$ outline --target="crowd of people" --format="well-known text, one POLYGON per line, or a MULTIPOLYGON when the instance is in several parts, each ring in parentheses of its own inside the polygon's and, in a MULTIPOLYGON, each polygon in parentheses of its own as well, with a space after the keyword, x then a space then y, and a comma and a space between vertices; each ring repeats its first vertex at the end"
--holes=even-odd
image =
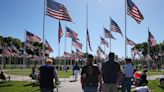
MULTIPOLYGON (((96 91, 103 92, 117 92, 118 86, 122 85, 121 86, 121 92, 131 92, 131 85, 140 86, 144 86, 148 84, 147 75, 146 73, 147 71, 145 68, 142 73, 139 74, 137 65, 134 69, 134 67, 132 64, 132 60, 128 58, 126 60, 125 58, 125 63, 124 65, 120 65, 118 61, 117 63, 115 60, 115 54, 111 52, 108 56, 108 60, 102 63, 94 64, 94 58, 90 53, 88 56, 86 61, 86 65, 82 67, 81 74, 81 86, 84 92, 98 92, 96 91)), ((53 92, 54 85, 53 80, 54 78, 55 80, 55 84, 59 84, 59 82, 56 69, 55 68, 52 63, 52 61, 51 59, 47 59, 46 62, 46 64, 41 66, 39 69, 40 71, 38 75, 41 91, 42 92, 53 92)), ((74 82, 76 82, 78 78, 78 76, 80 72, 80 68, 77 62, 73 67, 74 82)))

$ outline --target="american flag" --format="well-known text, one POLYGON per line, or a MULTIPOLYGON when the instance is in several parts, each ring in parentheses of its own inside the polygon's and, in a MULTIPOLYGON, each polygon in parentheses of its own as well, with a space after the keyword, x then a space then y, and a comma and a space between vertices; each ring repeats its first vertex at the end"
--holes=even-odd
POLYGON ((79 38, 77 36, 79 35, 71 29, 67 27, 66 28, 66 37, 69 37, 76 40, 79 38))
POLYGON ((98 51, 104 54, 105 56, 105 53, 99 45, 98 47, 98 51))
POLYGON ((53 50, 51 46, 49 44, 47 40, 46 41, 45 45, 46 43, 46 49, 51 52, 53 52, 53 50))
POLYGON ((150 46, 156 46, 156 41, 154 37, 151 33, 152 32, 148 31, 148 42, 150 46))
POLYGON ((127 45, 128 44, 132 46, 135 46, 137 44, 135 42, 127 38, 126 37, 127 41, 127 45))
POLYGON ((64 5, 52 0, 47 0, 47 4, 46 15, 50 16, 51 17, 55 18, 59 20, 63 20, 72 22, 72 20, 67 10, 64 5))
POLYGON ((110 31, 105 28, 104 29, 104 33, 106 38, 110 38, 116 40, 112 34, 111 31, 110 31))
POLYGON ((76 52, 78 56, 84 56, 84 53, 81 51, 77 49, 76 48, 76 52))
POLYGON ((58 36, 58 41, 60 44, 60 40, 63 35, 63 32, 60 21, 59 22, 58 36))
POLYGON ((32 33, 28 31, 26 31, 26 41, 34 42, 38 42, 38 44, 41 40, 40 37, 39 37, 36 35, 35 35, 32 33))
POLYGON ((132 47, 131 52, 135 54, 139 54, 140 52, 138 49, 134 48, 133 49, 132 47))
POLYGON ((64 57, 71 57, 71 53, 65 52, 64 53, 64 57))
POLYGON ((137 23, 140 24, 141 22, 144 18, 143 16, 137 7, 132 1, 133 0, 127 0, 127 14, 133 18, 134 18, 137 23))
POLYGON ((106 41, 102 36, 101 39, 101 44, 103 44, 107 46, 107 48, 109 44, 108 41, 106 41))
POLYGON ((75 48, 82 49, 82 44, 79 42, 75 40, 72 40, 72 44, 75 48))
POLYGON ((115 21, 111 18, 111 20, 110 31, 114 32, 118 32, 119 33, 123 36, 122 32, 121 32, 120 28, 115 21))
POLYGON ((10 47, 12 50, 12 52, 15 52, 17 54, 21 53, 19 51, 14 44, 10 43, 10 47))
POLYGON ((89 45, 90 50, 93 51, 91 47, 90 40, 90 38, 88 30, 87 31, 87 41, 89 45))
POLYGON ((31 49, 36 49, 32 44, 27 41, 25 43, 25 47, 31 49))

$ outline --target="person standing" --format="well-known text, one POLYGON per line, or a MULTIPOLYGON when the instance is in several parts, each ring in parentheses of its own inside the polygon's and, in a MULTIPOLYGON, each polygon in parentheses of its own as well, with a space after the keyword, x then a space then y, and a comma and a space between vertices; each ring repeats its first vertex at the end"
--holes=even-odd
POLYGON ((46 64, 41 66, 39 69, 40 70, 39 74, 38 78, 39 77, 40 86, 41 92, 53 92, 54 85, 53 80, 55 77, 55 83, 58 84, 58 79, 55 67, 52 65, 52 60, 51 59, 47 59, 46 62, 46 64))
POLYGON ((76 63, 73 68, 73 72, 75 77, 75 81, 77 81, 78 75, 80 71, 80 67, 79 67, 78 63, 76 63))
POLYGON ((123 79, 122 88, 122 92, 125 92, 127 89, 127 92, 131 92, 131 87, 132 81, 131 80, 133 76, 134 68, 134 66, 133 68, 131 61, 132 63, 131 59, 126 59, 126 63, 123 67, 124 81, 123 79))
POLYGON ((86 64, 82 69, 81 76, 81 82, 82 88, 84 91, 85 92, 97 92, 98 88, 98 84, 100 84, 100 88, 101 90, 101 85, 102 85, 101 81, 101 77, 100 72, 97 66, 93 65, 93 56, 90 54, 89 53, 86 64))
POLYGON ((103 92, 117 92, 117 81, 120 74, 120 67, 119 63, 118 63, 114 61, 115 55, 112 51, 110 54, 109 52, 109 60, 107 62, 103 63, 102 68, 102 75, 104 83, 103 82, 103 86, 102 89, 103 87, 103 92))

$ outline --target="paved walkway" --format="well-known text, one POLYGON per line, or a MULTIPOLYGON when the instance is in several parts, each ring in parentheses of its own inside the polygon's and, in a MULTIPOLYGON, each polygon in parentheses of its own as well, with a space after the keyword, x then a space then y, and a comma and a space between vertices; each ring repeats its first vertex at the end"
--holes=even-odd
MULTIPOLYGON (((81 88, 80 82, 80 78, 79 76, 78 81, 74 82, 69 82, 74 79, 73 78, 73 77, 69 78, 62 78, 58 79, 62 82, 61 83, 58 88, 58 92, 83 92, 81 88)), ((29 76, 22 76, 14 75, 10 75, 11 79, 11 80, 24 81, 34 81, 32 80, 31 79, 29 76)), ((148 76, 148 80, 155 80, 163 77, 163 75, 156 75, 152 76, 148 76)), ((55 92, 57 92, 56 89, 55 90, 54 88, 55 92)))

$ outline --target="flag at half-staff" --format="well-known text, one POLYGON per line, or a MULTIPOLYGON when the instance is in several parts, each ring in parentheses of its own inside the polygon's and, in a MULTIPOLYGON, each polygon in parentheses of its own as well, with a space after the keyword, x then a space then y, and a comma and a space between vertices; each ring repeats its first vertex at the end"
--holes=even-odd
POLYGON ((51 46, 50 45, 46 39, 45 46, 47 51, 48 49, 49 52, 53 52, 53 50, 51 46))
POLYGON ((31 42, 37 42, 37 43, 41 42, 41 38, 38 36, 28 31, 26 31, 26 41, 31 42))
POLYGON ((87 41, 89 45, 90 50, 93 51, 91 47, 90 40, 90 38, 88 30, 87 31, 87 41))
POLYGON ((78 40, 78 33, 74 32, 73 30, 68 27, 66 27, 66 37, 68 37, 73 39, 78 40))
POLYGON ((108 47, 109 44, 107 40, 105 40, 102 36, 101 38, 101 44, 106 45, 108 48, 109 46, 108 47))
POLYGON ((58 41, 60 44, 60 40, 63 35, 63 32, 60 21, 59 22, 58 36, 58 41))
POLYGON ((135 42, 127 38, 126 37, 127 43, 128 44, 131 46, 135 46, 137 44, 135 42))
POLYGON ((149 45, 153 47, 154 46, 156 46, 156 41, 154 37, 151 33, 152 32, 148 31, 148 41, 149 45))
POLYGON ((67 21, 72 22, 72 20, 65 6, 64 5, 57 2, 53 0, 47 0, 47 2, 46 15, 47 15, 51 17, 55 18, 59 20, 63 20, 67 21))
POLYGON ((127 14, 133 18, 134 20, 135 18, 135 20, 139 25, 141 22, 144 18, 143 16, 137 7, 132 1, 133 0, 127 0, 127 14))
POLYGON ((110 31, 120 33, 123 37, 123 35, 120 28, 116 22, 111 18, 110 31))
POLYGON ((76 40, 72 39, 72 44, 75 48, 80 49, 82 49, 82 44, 76 40))
POLYGON ((116 40, 112 34, 111 31, 110 31, 105 28, 104 29, 105 38, 110 38, 116 40))

